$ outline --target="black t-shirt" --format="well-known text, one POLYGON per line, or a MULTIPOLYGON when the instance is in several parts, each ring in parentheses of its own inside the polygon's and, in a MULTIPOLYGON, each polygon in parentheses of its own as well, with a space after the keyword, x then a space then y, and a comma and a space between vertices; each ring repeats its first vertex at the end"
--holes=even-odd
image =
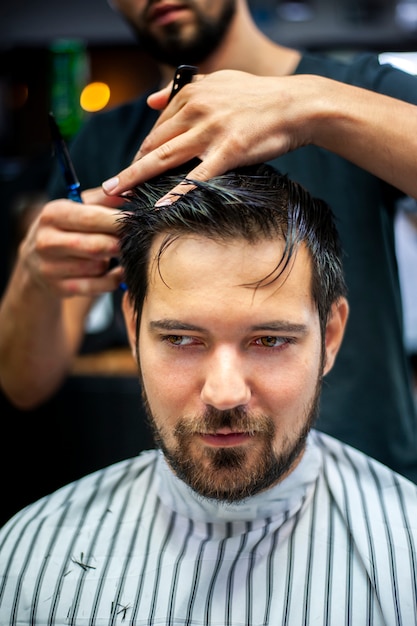
MULTIPOLYGON (((377 178, 336 155, 315 146, 307 146, 272 161, 276 167, 306 187, 312 194, 325 200, 333 208, 345 253, 344 262, 350 308, 350 314, 345 338, 334 367, 324 380, 318 428, 360 449, 417 482, 417 423, 403 339, 401 297, 396 265, 393 221, 396 200, 400 193, 377 178)), ((139 146, 157 118, 157 114, 146 106, 146 96, 113 110, 93 116, 74 141, 71 150, 82 188, 95 187, 130 164, 139 146)), ((318 74, 417 104, 417 78, 388 66, 381 66, 374 55, 361 55, 346 64, 327 56, 303 55, 296 74, 318 74)), ((53 198, 65 195, 57 177, 50 190, 53 198)))

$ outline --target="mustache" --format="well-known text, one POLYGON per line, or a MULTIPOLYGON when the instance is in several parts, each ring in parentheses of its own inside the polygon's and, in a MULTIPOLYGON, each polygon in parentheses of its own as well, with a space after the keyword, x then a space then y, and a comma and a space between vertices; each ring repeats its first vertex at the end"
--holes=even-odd
POLYGON ((185 417, 181 419, 175 428, 175 434, 181 437, 197 434, 207 435, 212 434, 223 428, 227 428, 234 432, 250 433, 250 435, 261 434, 272 436, 274 432, 274 424, 271 418, 265 414, 256 415, 247 411, 244 407, 237 407, 230 410, 221 411, 213 407, 208 406, 201 416, 195 416, 185 417))

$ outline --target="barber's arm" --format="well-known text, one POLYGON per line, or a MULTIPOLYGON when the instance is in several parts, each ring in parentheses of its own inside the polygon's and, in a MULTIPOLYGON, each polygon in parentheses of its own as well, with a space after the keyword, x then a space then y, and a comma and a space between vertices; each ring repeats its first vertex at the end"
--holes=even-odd
POLYGON ((417 156, 417 106, 386 96, 319 76, 309 75, 297 75, 284 77, 261 77, 237 71, 226 70, 199 77, 192 84, 185 87, 167 107, 170 86, 150 96, 148 102, 151 107, 163 111, 157 123, 142 145, 135 160, 130 166, 104 184, 104 190, 110 194, 118 194, 165 170, 197 157, 202 162, 188 174, 190 178, 204 180, 224 172, 233 167, 271 159, 305 145, 315 145, 327 149, 361 167, 413 197, 417 197, 417 179, 415 167, 417 156))
POLYGON ((118 248, 116 210, 103 204, 119 205, 120 200, 106 198, 101 189, 83 192, 84 204, 65 200, 57 200, 47 203, 33 223, 19 248, 16 264, 0 306, 0 386, 13 403, 22 408, 29 408, 38 404, 50 396, 58 387, 68 372, 72 360, 78 349, 83 336, 85 318, 96 296, 100 293, 115 290, 122 280, 122 271, 120 267, 107 271, 110 257, 117 256, 118 248))

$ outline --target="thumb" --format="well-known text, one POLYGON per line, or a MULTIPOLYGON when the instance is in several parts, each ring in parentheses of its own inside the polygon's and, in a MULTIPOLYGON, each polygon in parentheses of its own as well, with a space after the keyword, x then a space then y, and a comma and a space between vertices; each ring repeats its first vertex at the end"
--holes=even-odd
POLYGON ((167 106, 171 91, 172 87, 172 80, 168 86, 160 90, 149 95, 147 99, 147 103, 149 107, 155 110, 162 110, 167 106))

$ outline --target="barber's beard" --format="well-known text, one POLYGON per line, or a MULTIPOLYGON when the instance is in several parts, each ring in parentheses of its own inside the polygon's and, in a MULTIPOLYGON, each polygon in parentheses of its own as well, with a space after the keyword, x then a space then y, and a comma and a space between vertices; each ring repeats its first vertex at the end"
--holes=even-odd
POLYGON ((167 461, 174 473, 200 495, 204 497, 231 503, 241 501, 262 491, 277 483, 287 475, 299 460, 304 451, 307 437, 317 417, 321 387, 321 377, 317 383, 316 390, 299 429, 286 434, 284 439, 279 442, 280 450, 275 451, 275 424, 273 419, 266 415, 254 415, 239 407, 229 411, 219 411, 212 407, 208 407, 202 416, 182 416, 170 437, 174 444, 167 443, 167 437, 158 425, 157 419, 152 415, 144 390, 143 398, 156 443, 162 450, 167 461), (200 435, 215 432, 222 428, 229 428, 233 431, 251 433, 251 440, 240 446, 228 447, 213 447, 201 444, 200 435))
MULTIPOLYGON (((220 15, 213 19, 207 17, 193 0, 188 0, 184 2, 195 14, 195 31, 193 36, 185 41, 183 36, 181 24, 177 23, 168 24, 163 30, 163 36, 156 37, 145 27, 140 27, 132 22, 129 23, 136 35, 141 48, 148 53, 158 62, 174 67, 183 64, 190 64, 197 65, 205 60, 218 48, 229 28, 236 9, 236 0, 224 0, 220 15)), ((149 0, 148 5, 153 4, 149 0)))

